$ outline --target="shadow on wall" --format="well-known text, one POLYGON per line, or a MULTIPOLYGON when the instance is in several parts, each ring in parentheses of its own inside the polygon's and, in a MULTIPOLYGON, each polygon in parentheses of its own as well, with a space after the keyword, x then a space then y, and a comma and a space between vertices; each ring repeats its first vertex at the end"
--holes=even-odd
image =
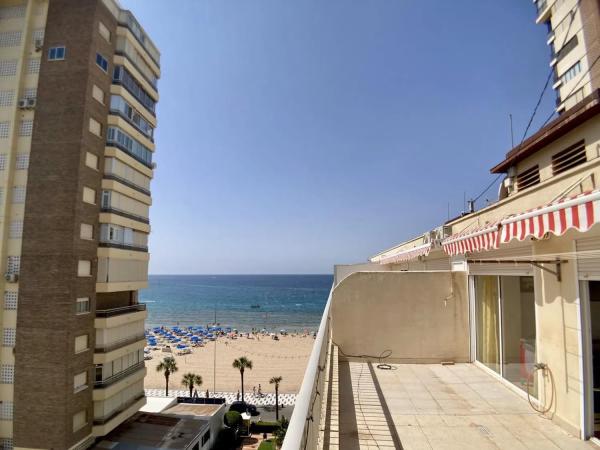
POLYGON ((356 272, 346 277, 333 289, 331 309, 332 338, 345 356, 378 356, 387 350, 392 352, 388 362, 438 363, 444 361, 469 362, 469 325, 467 275, 461 272, 356 272))

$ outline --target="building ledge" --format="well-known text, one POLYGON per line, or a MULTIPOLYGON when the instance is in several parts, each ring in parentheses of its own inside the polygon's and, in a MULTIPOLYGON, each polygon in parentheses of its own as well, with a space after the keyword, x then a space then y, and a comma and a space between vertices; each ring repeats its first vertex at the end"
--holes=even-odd
POLYGON ((136 413, 139 409, 145 405, 146 401, 145 395, 136 400, 133 404, 112 417, 109 421, 105 421, 104 423, 100 424, 95 424, 92 430, 92 434, 99 437, 107 434, 120 424, 136 413))

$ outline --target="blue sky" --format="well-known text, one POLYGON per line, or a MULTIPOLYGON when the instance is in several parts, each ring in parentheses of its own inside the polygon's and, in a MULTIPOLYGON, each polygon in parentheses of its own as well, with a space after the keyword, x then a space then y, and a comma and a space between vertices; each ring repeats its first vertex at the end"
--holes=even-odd
MULTIPOLYGON (((495 1, 321 0, 190 1, 122 0, 122 6, 132 10, 162 51, 156 161, 158 165, 152 187, 151 273, 331 273, 333 264, 362 262, 374 253, 437 226, 451 216, 463 211, 463 196, 476 197, 493 179, 488 170, 510 149, 509 113, 514 116, 515 140, 519 142, 550 68, 544 27, 534 24, 535 9, 530 1, 516 0, 495 1)), ((555 93, 547 92, 532 130, 536 130, 552 111, 555 93)), ((481 200, 496 198, 495 186, 481 200)))

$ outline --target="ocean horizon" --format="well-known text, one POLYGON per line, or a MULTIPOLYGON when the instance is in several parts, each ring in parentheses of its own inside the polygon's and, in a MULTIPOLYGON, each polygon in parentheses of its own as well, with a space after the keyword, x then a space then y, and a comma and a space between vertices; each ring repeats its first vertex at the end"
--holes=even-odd
POLYGON ((149 275, 149 288, 140 291, 140 301, 147 304, 148 315, 146 327, 167 326, 205 326, 216 321, 223 326, 235 328, 241 331, 249 331, 254 328, 275 331, 285 329, 291 332, 307 330, 312 331, 317 330, 333 281, 333 274, 267 274, 255 275, 241 274, 235 275, 213 274, 193 275, 180 274, 176 275, 149 275))

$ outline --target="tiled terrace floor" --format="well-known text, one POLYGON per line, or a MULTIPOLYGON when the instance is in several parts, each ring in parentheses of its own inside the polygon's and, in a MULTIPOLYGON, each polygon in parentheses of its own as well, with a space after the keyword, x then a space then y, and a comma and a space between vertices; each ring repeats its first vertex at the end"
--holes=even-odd
POLYGON ((374 363, 339 361, 337 385, 333 382, 331 400, 334 406, 329 425, 330 433, 325 435, 325 448, 349 450, 386 448, 427 449, 593 449, 594 445, 571 436, 549 420, 541 417, 531 409, 526 401, 479 368, 471 364, 459 364, 452 366, 432 365, 393 365, 393 370, 379 370, 374 363), (335 413, 339 402, 339 423, 335 423, 335 413))

